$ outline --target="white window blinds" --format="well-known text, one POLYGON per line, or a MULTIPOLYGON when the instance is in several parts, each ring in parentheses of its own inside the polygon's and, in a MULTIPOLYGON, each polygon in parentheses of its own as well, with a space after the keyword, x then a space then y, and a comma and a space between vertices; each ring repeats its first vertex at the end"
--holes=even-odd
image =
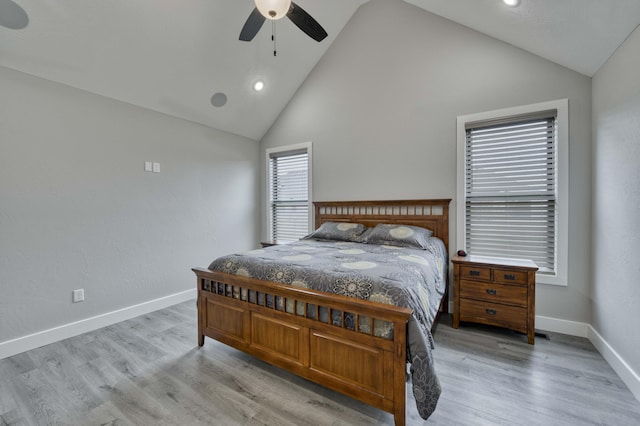
POLYGON ((274 241, 281 242, 295 241, 309 233, 309 184, 308 177, 309 173, 308 154, 307 149, 293 151, 275 152, 269 154, 271 237, 274 241))
POLYGON ((466 124, 465 183, 465 231, 466 249, 471 253, 478 255, 513 258, 524 258, 533 260, 540 268, 539 273, 556 273, 556 237, 557 210, 556 159, 556 111, 545 111, 529 115, 466 124))

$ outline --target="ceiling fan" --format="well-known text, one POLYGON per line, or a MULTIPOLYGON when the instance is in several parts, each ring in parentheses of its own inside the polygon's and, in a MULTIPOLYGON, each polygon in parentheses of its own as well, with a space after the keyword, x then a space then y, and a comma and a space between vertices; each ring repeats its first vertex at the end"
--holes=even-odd
POLYGON ((327 33, 319 23, 298 5, 289 0, 255 0, 256 6, 247 19, 241 31, 239 38, 242 41, 251 41, 261 28, 267 18, 274 21, 287 16, 293 23, 310 37, 319 42, 327 37, 327 33))
POLYGON ((6 28, 19 30, 28 26, 29 18, 25 10, 18 4, 11 0, 0 0, 0 26, 6 27, 6 28))

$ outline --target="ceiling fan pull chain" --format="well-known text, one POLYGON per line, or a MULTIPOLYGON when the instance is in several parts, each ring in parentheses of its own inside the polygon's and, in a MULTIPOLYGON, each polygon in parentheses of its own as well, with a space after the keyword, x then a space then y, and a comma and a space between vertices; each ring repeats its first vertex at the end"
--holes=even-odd
POLYGON ((276 21, 274 20, 272 20, 272 39, 274 47, 274 51, 273 53, 275 58, 276 54, 276 21))

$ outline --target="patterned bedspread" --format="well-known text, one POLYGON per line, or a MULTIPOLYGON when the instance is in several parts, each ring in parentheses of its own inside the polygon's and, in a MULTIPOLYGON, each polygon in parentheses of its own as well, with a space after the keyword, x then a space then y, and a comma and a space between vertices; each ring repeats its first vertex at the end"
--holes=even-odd
MULTIPOLYGON (((431 238, 427 250, 350 242, 307 240, 221 257, 212 262, 209 269, 338 294, 410 308, 414 311, 408 326, 408 360, 411 364, 412 384, 418 410, 422 418, 428 418, 435 409, 441 390, 439 382, 435 374, 431 352, 434 347, 430 330, 445 290, 448 260, 445 247, 441 239, 431 238)), ((385 328, 376 326, 375 334, 384 336, 385 328)))

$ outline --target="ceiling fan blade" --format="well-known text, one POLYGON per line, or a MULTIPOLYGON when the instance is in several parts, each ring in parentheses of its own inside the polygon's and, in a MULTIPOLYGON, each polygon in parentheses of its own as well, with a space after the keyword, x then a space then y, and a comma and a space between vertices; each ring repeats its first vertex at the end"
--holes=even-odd
POLYGON ((287 15, 293 23, 310 37, 319 42, 326 38, 328 34, 318 22, 299 6, 292 2, 291 7, 287 15))
POLYGON ((11 0, 0 0, 0 26, 15 30, 26 28, 29 22, 29 18, 25 10, 18 4, 11 0))
POLYGON ((240 33, 239 40, 244 41, 250 41, 254 38, 257 33, 261 28, 266 19, 259 11, 257 8, 254 8, 245 23, 240 33))

